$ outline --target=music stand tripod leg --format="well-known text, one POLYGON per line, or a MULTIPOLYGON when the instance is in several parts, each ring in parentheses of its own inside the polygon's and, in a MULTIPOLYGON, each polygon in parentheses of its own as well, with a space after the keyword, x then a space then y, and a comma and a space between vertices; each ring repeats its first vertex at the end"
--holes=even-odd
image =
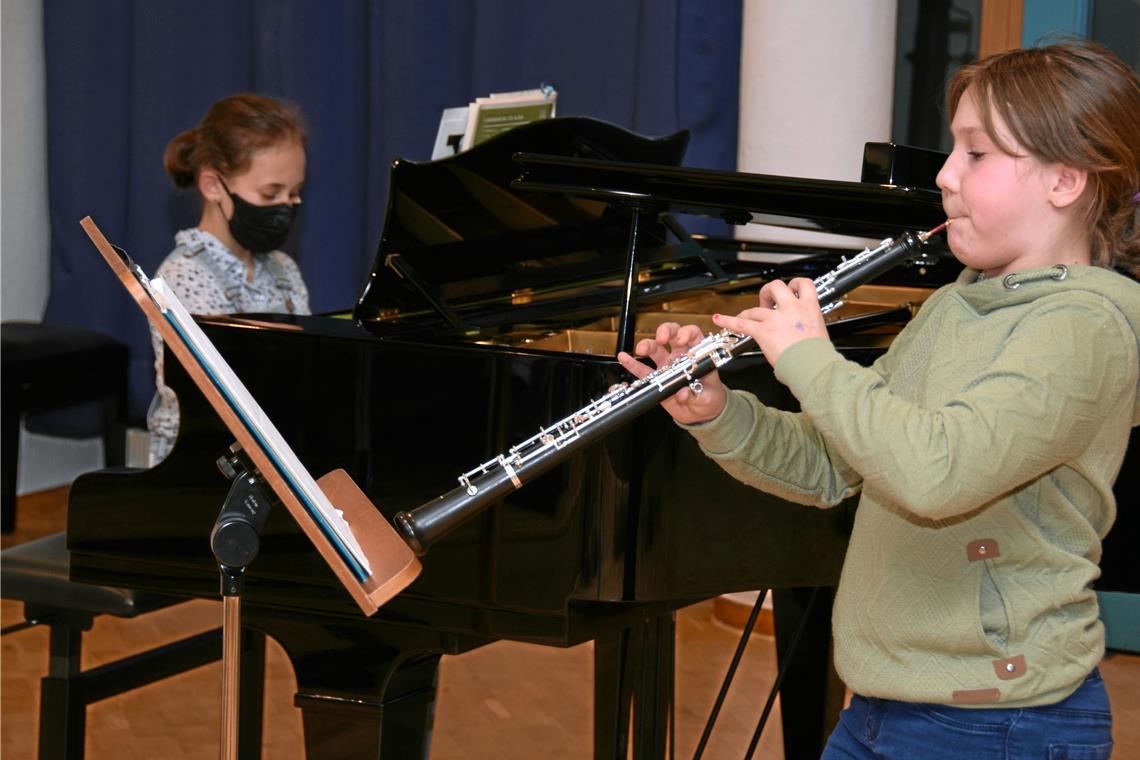
POLYGON ((262 486, 262 481, 245 466, 235 454, 218 460, 219 468, 233 481, 211 535, 211 548, 218 563, 223 607, 222 699, 221 756, 224 760, 238 760, 238 710, 240 693, 241 641, 240 596, 245 569, 258 553, 260 531, 263 526, 271 504, 262 486))

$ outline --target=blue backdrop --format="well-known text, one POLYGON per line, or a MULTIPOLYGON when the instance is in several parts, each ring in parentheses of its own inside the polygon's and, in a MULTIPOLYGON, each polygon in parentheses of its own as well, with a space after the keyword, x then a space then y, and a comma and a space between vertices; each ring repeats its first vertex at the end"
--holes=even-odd
POLYGON ((147 272, 153 272, 172 247, 173 232, 196 223, 199 211, 195 194, 173 190, 162 168, 162 151, 172 136, 195 125, 213 101, 233 92, 252 91, 288 98, 299 105, 309 125, 309 169, 297 232, 287 249, 295 255, 309 284, 314 312, 344 309, 353 305, 378 243, 385 205, 388 164, 395 158, 429 159, 442 109, 493 92, 533 88, 543 81, 557 86, 559 116, 590 115, 653 137, 687 127, 693 132, 686 165, 728 169, 735 168, 741 11, 739 0, 544 0, 373 0, 199 0, 191 4, 176 0, 45 0, 49 185, 52 232, 52 284, 45 321, 85 325, 111 334, 131 345, 131 419, 139 425, 153 391, 152 358, 145 321, 81 231, 77 221, 90 214, 112 241, 125 247, 147 272))

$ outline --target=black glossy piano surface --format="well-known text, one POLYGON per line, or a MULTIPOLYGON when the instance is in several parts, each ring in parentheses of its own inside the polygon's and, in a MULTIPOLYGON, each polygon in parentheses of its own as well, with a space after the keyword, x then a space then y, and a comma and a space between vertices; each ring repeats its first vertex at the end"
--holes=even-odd
MULTIPOLYGON (((632 237, 638 254, 629 332, 646 335, 663 320, 708 322, 709 313, 747 308, 766 279, 827 271, 847 252, 690 238, 666 215, 684 211, 725 218, 744 207, 860 235, 925 228, 941 220, 936 192, 872 185, 857 188, 861 203, 887 205, 865 225, 842 210, 852 184, 693 171, 688 191, 681 162, 687 134, 652 140, 589 119, 558 119, 515 130, 457 157, 429 163, 396 162, 377 261, 352 312, 308 317, 257 315, 201 319, 199 323, 314 475, 344 467, 388 518, 454 488, 457 476, 579 408, 624 376, 615 359, 632 237), (544 177, 545 188, 520 183, 518 153, 570 159, 570 173, 544 177), (801 255, 788 263, 759 263, 738 255, 742 251, 801 255), (592 169, 614 161, 605 186, 588 182, 592 169), (653 195, 654 177, 670 180, 669 194, 653 195), (791 211, 786 191, 807 187, 791 211), (733 186, 748 198, 744 205, 731 203, 733 186), (703 189, 711 178, 718 184, 714 198, 703 189)), ((658 409, 566 460, 445 537, 427 553, 420 578, 371 618, 365 618, 282 508, 272 511, 242 593, 243 621, 282 642, 296 669, 309 757, 409 757, 424 747, 438 658, 503 638, 564 647, 597 639, 595 755, 625 757, 631 702, 635 718, 634 751, 639 756, 661 756, 672 681, 670 611, 717 594, 748 589, 834 586, 842 560, 855 501, 825 512, 791 505, 744 486, 725 475, 658 409), (655 667, 638 672, 632 659, 652 650, 655 667)), ((218 574, 207 540, 229 486, 214 464, 233 441, 177 363, 167 362, 168 381, 180 397, 183 425, 170 458, 149 471, 103 471, 80 478, 71 490, 68 531, 73 578, 209 598, 218 597, 218 574)), ((834 317, 832 334, 846 356, 872 362, 924 296, 959 270, 944 251, 934 250, 929 260, 891 272, 879 285, 861 287, 834 317)), ((810 671, 801 733, 784 725, 789 753, 811 752, 835 711, 827 673, 810 671)), ((795 407, 760 355, 747 355, 721 370, 730 385, 752 389, 772 405, 795 407)), ((810 646, 827 661, 826 609, 810 646)))

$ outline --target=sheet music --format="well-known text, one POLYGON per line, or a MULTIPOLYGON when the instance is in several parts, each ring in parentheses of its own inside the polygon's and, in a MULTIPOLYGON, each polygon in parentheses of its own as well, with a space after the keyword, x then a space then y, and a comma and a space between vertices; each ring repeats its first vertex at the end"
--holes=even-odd
POLYGON ((334 507, 262 409, 182 304, 160 277, 148 279, 136 265, 132 271, 194 355, 205 372, 247 430, 259 443, 276 468, 283 481, 287 484, 359 580, 363 581, 372 575, 369 561, 340 510, 334 507))

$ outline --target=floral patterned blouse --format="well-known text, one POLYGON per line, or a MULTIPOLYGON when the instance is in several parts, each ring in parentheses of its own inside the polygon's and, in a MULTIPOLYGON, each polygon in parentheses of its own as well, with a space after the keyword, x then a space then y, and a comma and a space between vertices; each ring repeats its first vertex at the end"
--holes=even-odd
MULTIPOLYGON (((192 315, 210 315, 245 313, 281 313, 310 314, 308 292, 296 263, 287 255, 279 251, 254 255, 254 269, 252 279, 248 277, 247 266, 213 235, 197 228, 191 228, 175 234, 176 246, 156 272, 192 315)), ((163 343, 159 334, 152 327, 151 336, 155 353, 156 393, 148 411, 148 427, 150 434, 150 466, 156 465, 168 455, 178 434, 179 414, 177 397, 164 381, 163 343)))

